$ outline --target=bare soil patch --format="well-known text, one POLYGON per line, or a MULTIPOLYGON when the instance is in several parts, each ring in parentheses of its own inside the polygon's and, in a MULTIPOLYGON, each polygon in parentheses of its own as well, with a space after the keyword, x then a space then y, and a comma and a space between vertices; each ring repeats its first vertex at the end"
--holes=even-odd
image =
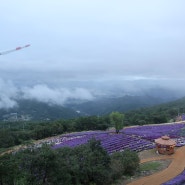
POLYGON ((156 149, 152 149, 150 150, 145 150, 138 153, 138 155, 140 159, 141 160, 155 157, 159 156, 159 155, 156 151, 156 149))

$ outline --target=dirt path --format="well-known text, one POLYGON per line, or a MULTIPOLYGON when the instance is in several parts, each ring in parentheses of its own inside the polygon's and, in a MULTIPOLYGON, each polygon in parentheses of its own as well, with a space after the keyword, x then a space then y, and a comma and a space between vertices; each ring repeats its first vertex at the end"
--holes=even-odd
POLYGON ((138 180, 132 182, 127 185, 160 185, 165 182, 170 181, 168 180, 172 179, 182 172, 185 168, 185 146, 178 148, 174 154, 170 156, 167 156, 163 155, 158 157, 154 157, 142 160, 141 163, 142 163, 155 160, 166 159, 172 159, 172 161, 168 168, 160 172, 158 172, 152 175, 144 177, 138 180))

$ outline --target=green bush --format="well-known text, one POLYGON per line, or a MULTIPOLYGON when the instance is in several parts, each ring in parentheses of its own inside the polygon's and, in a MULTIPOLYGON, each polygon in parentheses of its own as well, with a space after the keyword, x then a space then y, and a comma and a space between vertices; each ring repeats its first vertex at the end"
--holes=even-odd
POLYGON ((137 153, 130 150, 124 150, 126 151, 114 153, 111 157, 111 162, 112 174, 112 178, 115 179, 119 178, 123 175, 133 175, 135 172, 139 167, 139 163, 140 161, 138 156, 137 153))

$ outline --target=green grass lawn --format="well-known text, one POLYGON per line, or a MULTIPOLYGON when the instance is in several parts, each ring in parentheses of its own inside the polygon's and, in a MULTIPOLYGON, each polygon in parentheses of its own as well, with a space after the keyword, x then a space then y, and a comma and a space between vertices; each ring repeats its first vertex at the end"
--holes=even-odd
POLYGON ((158 170, 158 169, 161 165, 161 163, 157 161, 151 161, 153 162, 149 162, 141 164, 140 165, 140 170, 143 171, 154 171, 158 170))

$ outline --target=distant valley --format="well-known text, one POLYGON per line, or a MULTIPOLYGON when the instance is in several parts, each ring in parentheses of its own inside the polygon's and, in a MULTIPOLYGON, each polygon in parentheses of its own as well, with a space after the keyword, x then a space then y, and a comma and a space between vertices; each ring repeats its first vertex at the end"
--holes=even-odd
POLYGON ((140 108, 145 108, 171 101, 166 99, 145 95, 147 96, 132 96, 126 95, 126 96, 114 98, 101 98, 81 103, 69 103, 62 106, 51 104, 50 105, 46 103, 35 101, 37 100, 17 100, 18 106, 8 109, 0 109, 0 121, 37 121, 41 120, 46 121, 61 119, 67 119, 76 118, 82 116, 90 116, 94 115, 99 116, 108 114, 113 111, 126 112, 132 110, 136 110, 140 108))
POLYGON ((123 97, 113 98, 106 98, 98 99, 93 101, 89 101, 84 103, 78 104, 68 104, 67 107, 72 108, 75 110, 76 110, 83 115, 91 116, 92 115, 103 115, 111 113, 113 111, 125 112, 130 110, 134 110, 140 108, 144 108, 159 104, 166 102, 166 100, 159 98, 148 96, 131 96, 127 95, 123 97))
POLYGON ((21 100, 17 101, 18 105, 16 107, 8 109, 0 109, 0 120, 7 121, 31 121, 38 121, 40 120, 47 121, 59 119, 66 119, 79 117, 79 114, 73 110, 69 108, 61 106, 55 105, 48 105, 47 103, 39 102, 35 100, 21 100))

